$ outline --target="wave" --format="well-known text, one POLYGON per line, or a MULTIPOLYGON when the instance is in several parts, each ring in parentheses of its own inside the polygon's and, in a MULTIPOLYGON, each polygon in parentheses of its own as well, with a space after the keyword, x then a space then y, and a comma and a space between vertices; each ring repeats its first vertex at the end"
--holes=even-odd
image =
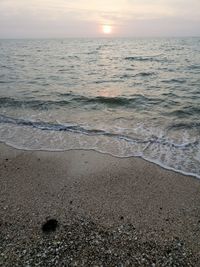
POLYGON ((141 72, 135 75, 138 76, 143 76, 143 77, 155 75, 155 73, 153 72, 141 72))
POLYGON ((111 79, 109 80, 98 80, 94 82, 97 84, 110 83, 115 83, 122 82, 122 81, 118 79, 114 80, 116 79, 111 79))
MULTIPOLYGON (((188 137, 178 140, 173 138, 169 132, 170 128, 155 135, 154 129, 147 129, 148 135, 144 135, 136 136, 125 134, 123 128, 119 129, 121 131, 113 132, 109 130, 92 128, 81 124, 71 123, 60 123, 31 120, 11 117, 0 115, 0 142, 3 142, 9 145, 20 149, 31 150, 61 151, 78 149, 93 150, 122 158, 129 157, 140 157, 148 161, 152 162, 165 168, 179 172, 183 174, 195 176, 200 178, 200 170, 199 166, 200 156, 199 151, 200 145, 200 141, 198 137, 192 139, 188 137)), ((177 129, 181 131, 191 127, 191 124, 175 124, 171 126, 171 130, 177 129)), ((195 125, 196 126, 200 127, 200 123, 195 125)))
POLYGON ((4 107, 21 108, 27 108, 43 110, 44 109, 46 110, 51 106, 55 104, 61 105, 65 105, 69 104, 69 101, 65 100, 59 101, 52 101, 34 100, 24 100, 7 97, 3 97, 1 98, 0 99, 0 107, 4 107))
POLYGON ((200 70, 200 65, 191 65, 187 67, 189 70, 200 70))
POLYGON ((185 79, 173 78, 168 80, 163 80, 160 82, 167 83, 177 83, 182 84, 186 82, 186 80, 185 79))
MULTIPOLYGON (((140 62, 145 61, 145 62, 148 61, 162 62, 164 61, 163 59, 160 59, 156 57, 144 56, 128 56, 130 57, 126 57, 123 59, 130 61, 142 61, 140 62)), ((165 60, 165 62, 166 60, 165 58, 165 60)))
POLYGON ((88 129, 80 125, 69 123, 62 124, 58 123, 54 123, 39 121, 34 121, 15 118, 2 115, 0 115, 0 123, 6 124, 10 124, 18 126, 30 127, 38 129, 44 131, 59 131, 68 132, 90 136, 104 136, 117 139, 126 141, 126 142, 134 144, 134 143, 141 144, 148 144, 145 148, 146 150, 149 145, 154 144, 159 144, 159 145, 171 147, 179 149, 187 148, 191 146, 197 145, 200 143, 197 140, 192 142, 178 143, 173 142, 164 137, 159 137, 155 135, 152 135, 146 139, 134 138, 127 135, 119 134, 110 132, 100 129, 88 129))
POLYGON ((72 105, 83 105, 100 104, 114 107, 118 107, 122 106, 126 108, 141 108, 141 104, 150 104, 152 105, 161 103, 162 99, 157 98, 153 97, 149 97, 142 95, 138 94, 128 97, 121 96, 113 97, 98 96, 94 97, 80 95, 76 95, 69 93, 64 94, 59 95, 66 98, 63 100, 32 100, 24 99, 24 100, 7 97, 0 98, 0 107, 12 107, 36 109, 43 110, 47 110, 53 107, 60 107, 72 105))
POLYGON ((11 82, 9 81, 0 80, 0 84, 4 84, 9 83, 11 82))
POLYGON ((200 108, 198 107, 194 107, 190 106, 192 107, 182 107, 182 109, 175 110, 170 112, 165 112, 165 115, 174 116, 180 118, 185 118, 187 115, 187 117, 194 116, 198 116, 200 113, 200 108))
POLYGON ((97 51, 90 51, 86 53, 83 54, 92 55, 97 54, 97 51))
POLYGON ((132 74, 125 74, 120 76, 120 79, 126 79, 138 77, 140 76, 145 77, 151 76, 156 74, 153 72, 138 72, 140 73, 132 74))
POLYGON ((167 129, 168 131, 171 130, 186 130, 186 129, 188 130, 193 129, 200 130, 200 122, 188 122, 184 123, 176 123, 169 125, 167 129))

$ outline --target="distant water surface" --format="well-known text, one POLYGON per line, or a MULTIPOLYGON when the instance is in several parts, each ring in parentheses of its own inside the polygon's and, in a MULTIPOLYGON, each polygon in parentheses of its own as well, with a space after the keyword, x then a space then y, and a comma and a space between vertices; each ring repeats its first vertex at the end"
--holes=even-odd
POLYGON ((0 141, 21 149, 59 151, 71 149, 91 149, 121 157, 138 156, 170 169, 200 177, 200 38, 178 38, 152 39, 71 39, 49 40, 0 40, 0 141))

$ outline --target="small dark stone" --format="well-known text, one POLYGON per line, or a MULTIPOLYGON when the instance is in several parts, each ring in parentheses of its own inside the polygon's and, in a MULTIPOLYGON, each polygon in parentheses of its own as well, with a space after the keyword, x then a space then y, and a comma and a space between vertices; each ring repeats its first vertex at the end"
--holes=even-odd
POLYGON ((8 161, 8 158, 4 159, 7 161, 8 161))
POLYGON ((42 226, 42 231, 46 233, 53 232, 55 231, 58 226, 58 221, 55 219, 49 219, 51 220, 47 220, 42 226))
POLYGON ((70 203, 71 204, 74 202, 71 200, 70 203))
POLYGON ((123 220, 125 218, 122 216, 120 216, 120 220, 123 220))

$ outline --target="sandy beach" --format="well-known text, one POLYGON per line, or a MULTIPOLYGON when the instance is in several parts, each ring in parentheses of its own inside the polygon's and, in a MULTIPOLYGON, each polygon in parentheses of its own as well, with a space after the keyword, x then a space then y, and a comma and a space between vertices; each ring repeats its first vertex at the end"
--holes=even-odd
POLYGON ((7 266, 200 266, 200 180, 163 169, 155 165, 138 158, 131 158, 121 159, 91 151, 85 151, 47 152, 18 150, 1 144, 0 151, 0 266, 7 266), (50 219, 55 219, 58 225, 54 231, 43 231, 45 222, 50 219))

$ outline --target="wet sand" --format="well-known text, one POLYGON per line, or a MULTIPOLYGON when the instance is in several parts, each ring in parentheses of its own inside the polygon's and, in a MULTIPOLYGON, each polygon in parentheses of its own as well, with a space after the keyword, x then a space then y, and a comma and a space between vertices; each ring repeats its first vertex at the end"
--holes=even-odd
POLYGON ((137 158, 121 159, 91 151, 44 152, 19 150, 0 144, 0 257, 0 266, 200 266, 200 180, 163 169, 156 165, 137 158), (58 225, 54 231, 49 230, 44 233, 42 227, 48 219, 55 219, 58 225))

